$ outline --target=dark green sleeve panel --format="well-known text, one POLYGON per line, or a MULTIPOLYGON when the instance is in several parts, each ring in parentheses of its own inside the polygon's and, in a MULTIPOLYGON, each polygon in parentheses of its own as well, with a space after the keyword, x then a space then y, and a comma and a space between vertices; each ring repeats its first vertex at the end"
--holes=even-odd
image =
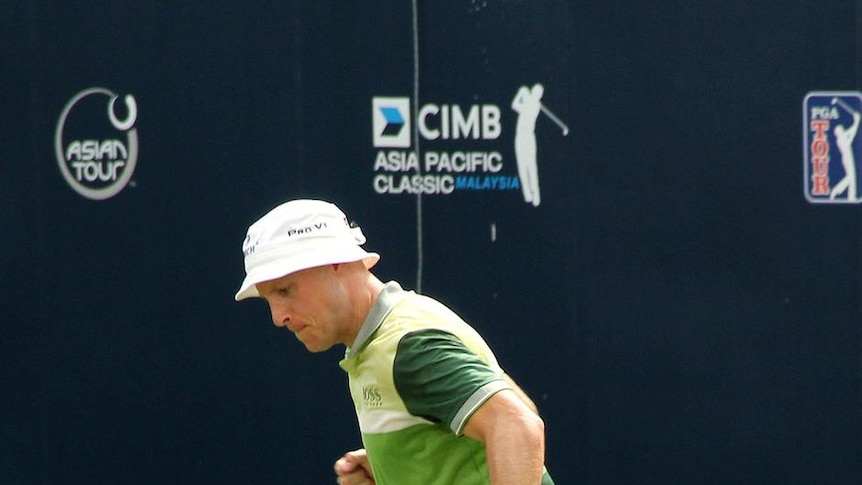
POLYGON ((422 330, 405 335, 399 343, 393 366, 393 374, 395 387, 410 413, 432 421, 450 425, 461 410, 465 403, 484 386, 491 382, 501 380, 502 376, 488 365, 459 339, 450 333, 439 330, 422 330))

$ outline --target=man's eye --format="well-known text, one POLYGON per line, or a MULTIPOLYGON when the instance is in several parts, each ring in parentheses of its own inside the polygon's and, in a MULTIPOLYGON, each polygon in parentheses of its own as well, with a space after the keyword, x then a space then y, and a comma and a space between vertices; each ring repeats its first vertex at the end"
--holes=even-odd
POLYGON ((287 296, 289 292, 289 290, 287 287, 277 288, 277 294, 280 296, 287 296))

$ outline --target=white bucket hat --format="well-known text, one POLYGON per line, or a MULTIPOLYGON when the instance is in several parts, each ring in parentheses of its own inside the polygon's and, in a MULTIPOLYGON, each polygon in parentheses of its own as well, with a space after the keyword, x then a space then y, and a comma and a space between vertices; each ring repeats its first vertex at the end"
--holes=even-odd
POLYGON ((250 226, 243 244, 244 261, 246 276, 235 296, 236 301, 260 296, 255 285, 262 282, 282 277, 301 270, 330 264, 363 261, 367 269, 373 267, 381 257, 376 253, 367 252, 360 247, 366 240, 359 227, 351 227, 344 213, 334 204, 319 200, 300 199, 287 202, 276 207, 250 226))

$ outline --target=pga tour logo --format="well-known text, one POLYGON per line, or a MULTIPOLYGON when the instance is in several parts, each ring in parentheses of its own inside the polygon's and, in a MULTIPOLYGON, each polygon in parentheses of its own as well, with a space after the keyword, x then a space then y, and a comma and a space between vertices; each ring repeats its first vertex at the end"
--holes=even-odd
POLYGON ((858 92, 823 92, 810 92, 804 99, 803 106, 804 157, 804 179, 806 199, 812 203, 855 204, 862 202, 862 194, 859 187, 859 167, 856 162, 862 159, 862 141, 857 136, 862 116, 862 95, 858 92))
POLYGON ((137 105, 133 96, 127 94, 123 99, 124 109, 116 106, 119 96, 108 89, 95 87, 79 92, 66 104, 58 120, 55 135, 55 153, 61 174, 72 189, 82 196, 94 200, 103 200, 113 197, 127 185, 133 175, 138 156, 138 135, 134 126, 137 120, 137 105), (124 114, 118 115, 117 110, 124 114))

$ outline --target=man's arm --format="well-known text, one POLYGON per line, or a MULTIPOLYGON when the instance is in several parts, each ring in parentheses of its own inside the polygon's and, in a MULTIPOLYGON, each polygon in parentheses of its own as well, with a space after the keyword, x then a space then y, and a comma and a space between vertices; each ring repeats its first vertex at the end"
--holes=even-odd
POLYGON ((491 367, 456 337, 449 333, 435 330, 415 332, 406 336, 400 341, 393 368, 395 386, 410 413, 417 416, 430 416, 449 426, 452 431, 485 443, 489 473, 492 485, 540 485, 544 467, 544 423, 535 411, 535 405, 511 379, 503 374, 491 367), (474 411, 470 399, 480 399, 481 405, 474 411), (469 411, 473 413, 466 416, 460 413, 469 411))
POLYGON ((544 464, 544 422, 513 390, 502 390, 491 397, 469 418, 464 429, 465 435, 485 443, 490 479, 492 485, 524 485, 541 483, 544 464))
POLYGON ((855 137, 857 132, 860 125, 860 119, 862 119, 862 115, 858 112, 852 112, 853 119, 853 123, 848 131, 850 134, 848 135, 851 140, 855 137))

